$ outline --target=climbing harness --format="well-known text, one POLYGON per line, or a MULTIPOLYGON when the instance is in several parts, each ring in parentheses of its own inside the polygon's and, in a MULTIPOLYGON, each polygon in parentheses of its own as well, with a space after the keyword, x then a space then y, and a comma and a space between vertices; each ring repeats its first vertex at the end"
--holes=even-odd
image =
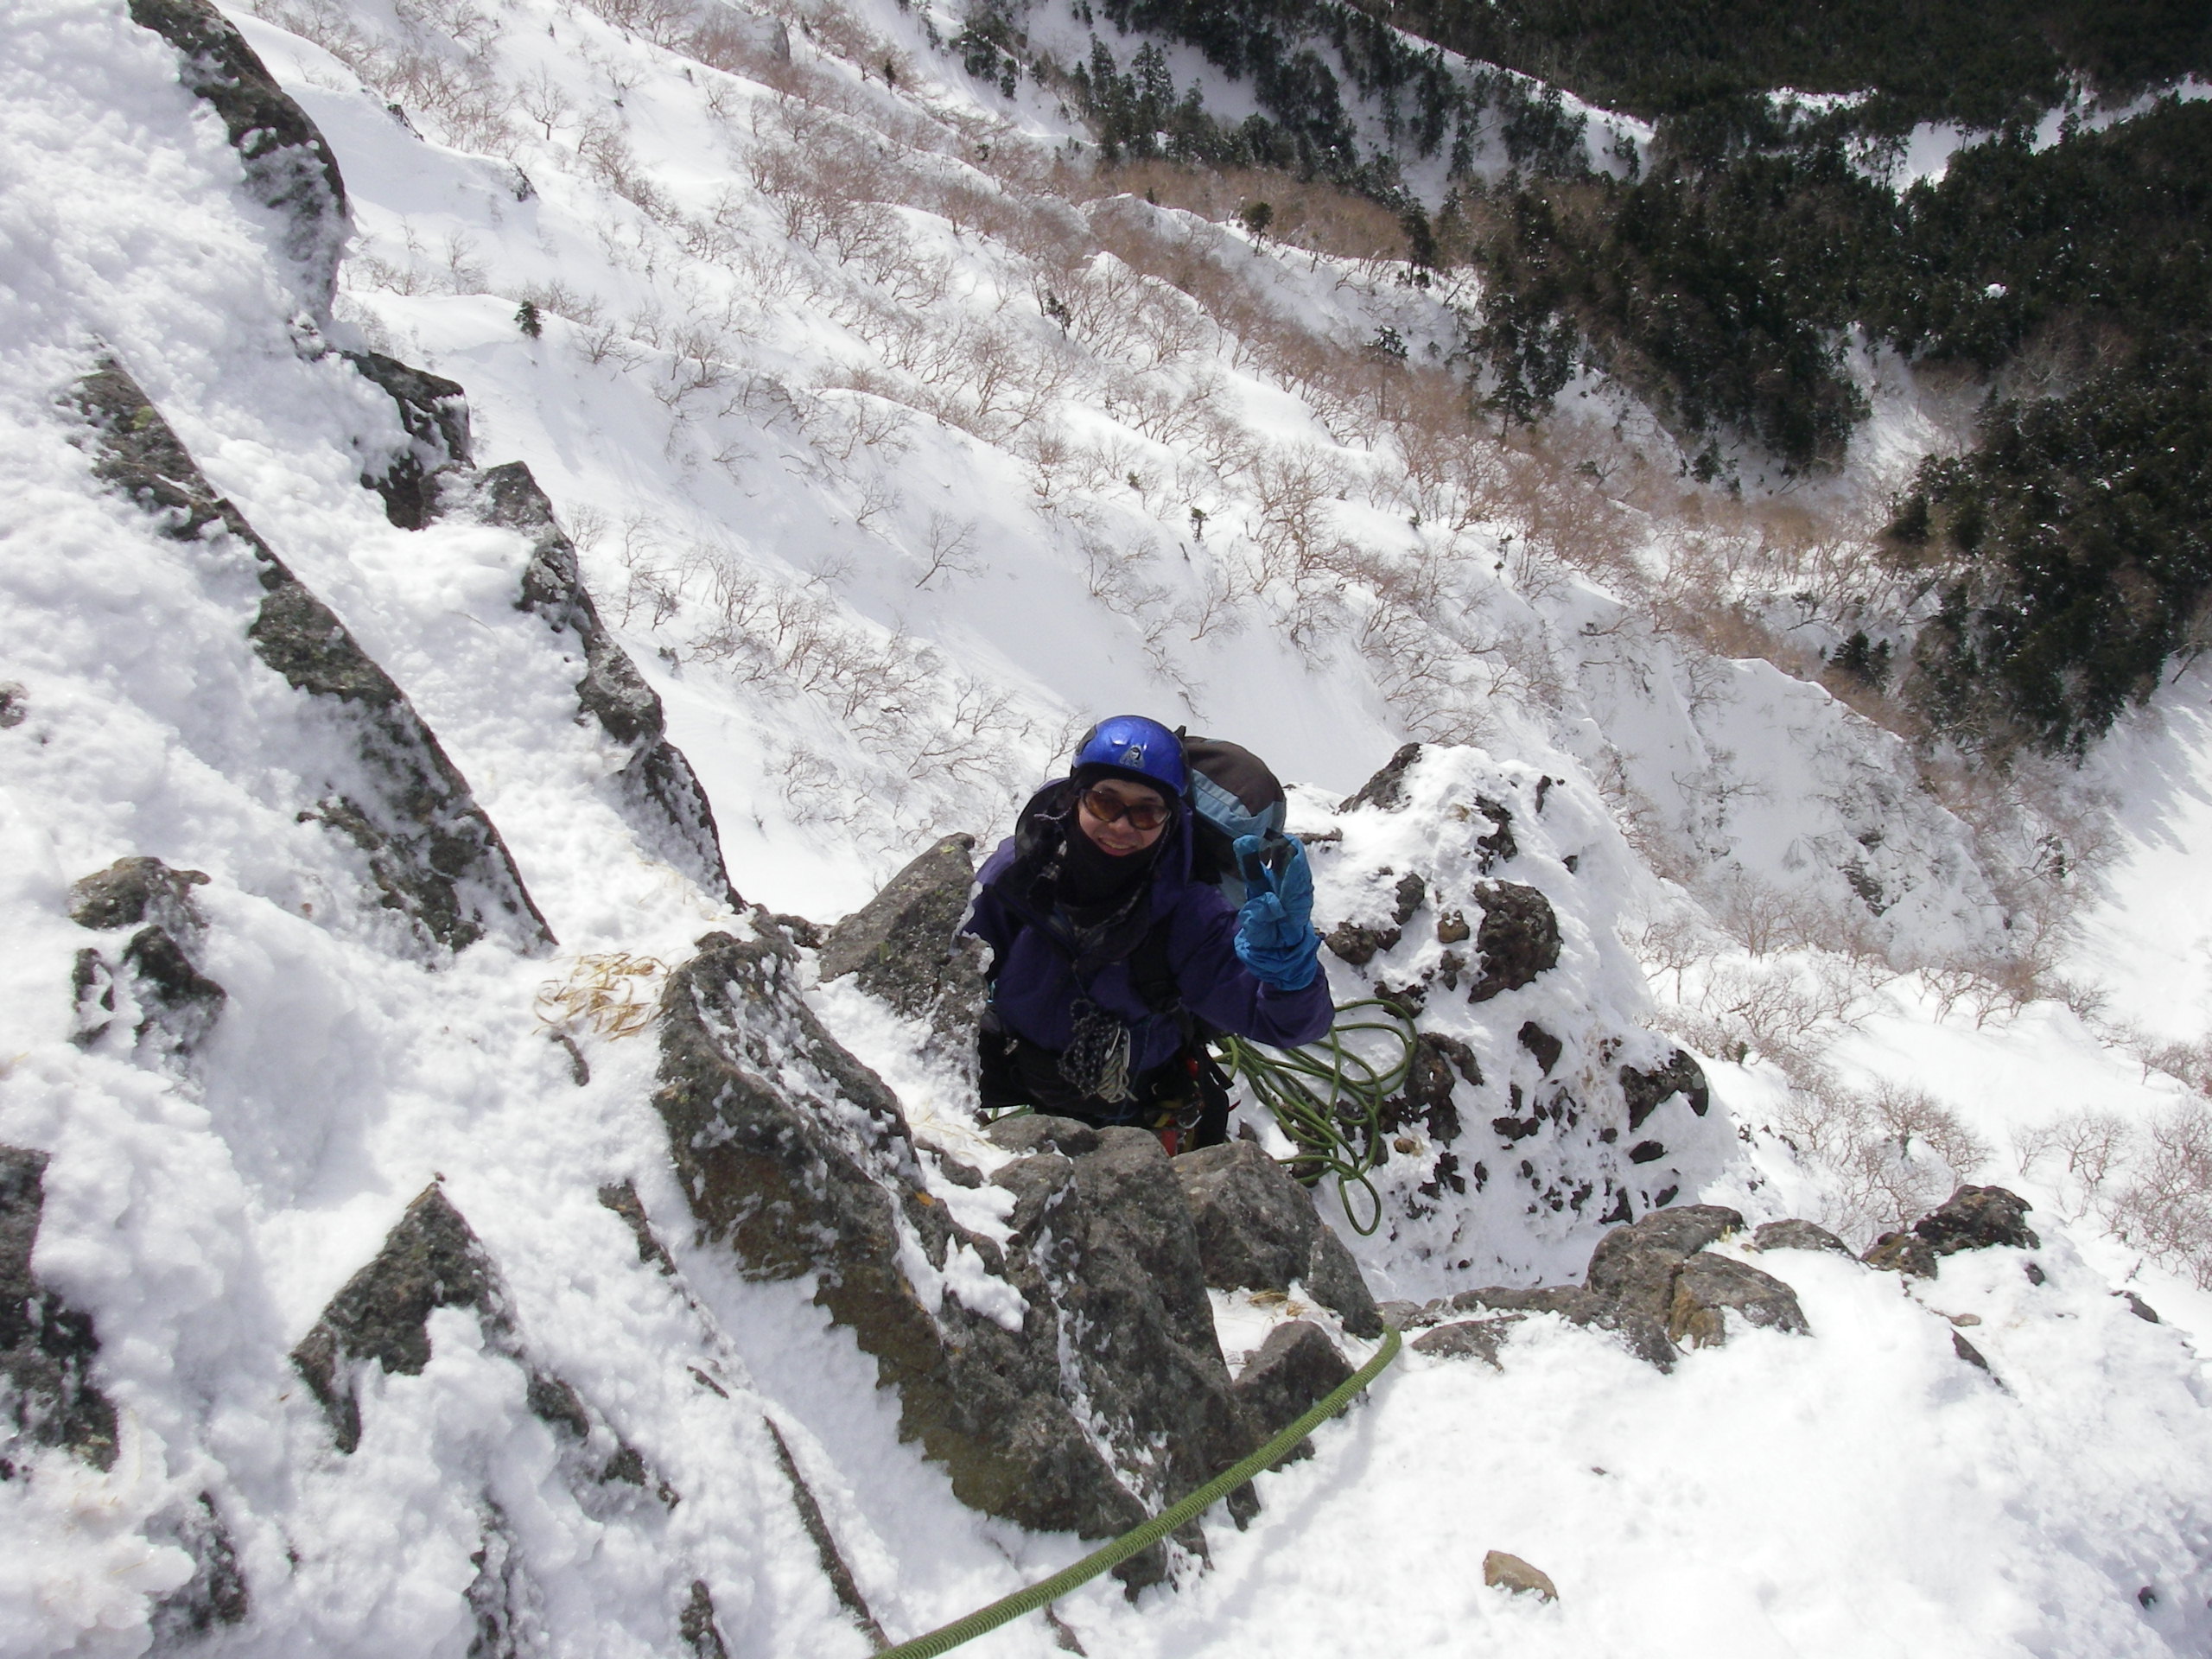
POLYGON ((1341 1006, 1329 1033, 1318 1042, 1286 1051, 1270 1051, 1240 1037, 1224 1034, 1214 1038, 1231 1079, 1246 1083, 1299 1150, 1287 1162, 1295 1176, 1309 1186, 1325 1174, 1334 1176, 1346 1220, 1364 1237, 1380 1226, 1382 1203, 1368 1174, 1383 1161, 1382 1106, 1408 1082, 1416 1052, 1417 1034, 1410 1019, 1401 1008, 1377 998, 1341 1006), (1355 1043, 1372 1048, 1395 1046, 1395 1058, 1381 1062, 1361 1052, 1355 1043), (1367 1218, 1363 1225, 1351 1197, 1355 1187, 1365 1193, 1367 1218))
POLYGON ((1160 1513, 1057 1573, 931 1632, 886 1649, 879 1659, 934 1659, 1015 1618, 1041 1608, 1171 1535, 1230 1492, 1274 1465, 1342 1408, 1397 1357, 1402 1340, 1397 1329, 1387 1328, 1377 1352, 1350 1378, 1257 1451, 1160 1513))

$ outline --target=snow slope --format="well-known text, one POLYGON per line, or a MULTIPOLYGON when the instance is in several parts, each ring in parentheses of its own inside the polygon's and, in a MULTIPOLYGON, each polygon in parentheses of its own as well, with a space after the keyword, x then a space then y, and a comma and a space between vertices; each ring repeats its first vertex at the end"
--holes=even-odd
MULTIPOLYGON (((874 1616, 906 1637, 1052 1569, 1076 1541, 978 1518, 897 1436, 895 1408, 799 1287, 747 1283, 693 1242, 651 1102, 651 1042, 574 1031, 589 1080, 546 1038, 541 996, 636 965, 647 988, 708 927, 753 925, 652 855, 602 781, 627 758, 575 720, 577 667, 514 598, 528 549, 486 527, 396 530, 360 467, 399 436, 390 403, 318 341, 372 340, 463 382, 480 460, 526 459, 586 547, 587 575, 702 773, 747 897, 826 918, 938 828, 1001 825, 1075 728, 1114 705, 1143 706, 1211 726, 1282 757, 1320 789, 1300 798, 1310 827, 1408 735, 1483 739, 1449 760, 1456 787, 1562 780, 1517 878, 1545 888, 1568 918, 1558 986, 1468 1017, 1501 1086, 1529 1017, 1621 1035, 1665 1013, 1615 931, 1649 952, 1649 924, 1703 914, 1636 850, 1688 845, 1718 868, 1848 905, 1851 847, 1906 901, 1885 925, 1901 957, 1985 942, 2001 925, 1974 845, 1940 805, 1904 786, 1897 751, 1817 690, 1665 637, 1595 577, 1510 564, 1505 518, 1410 524, 1356 411, 1139 283, 1162 346, 1048 315, 1071 270, 1111 284, 1078 207, 981 168, 982 149, 1014 145, 889 6, 867 21, 911 54, 895 90, 830 16, 728 75, 559 4, 312 10, 339 44, 411 41, 463 86, 533 77, 547 121, 505 134, 457 97, 417 137, 327 48, 241 13, 242 27, 340 156, 359 231, 339 316, 321 329, 212 112, 176 86, 174 54, 95 0, 26 0, 0 19, 0 1142, 48 1153, 39 1281, 93 1319, 121 1447, 111 1468, 27 1451, 0 1485, 0 1653, 468 1653, 488 1607, 521 1652, 681 1652, 693 1585, 734 1652, 857 1654, 868 1648, 826 1577, 766 1429, 790 1449, 874 1616), (558 946, 429 952, 364 891, 359 861, 301 810, 334 764, 330 731, 251 654, 254 588, 220 539, 168 539, 92 474, 81 423, 56 404, 104 348, 144 387, 208 477, 399 683, 499 828, 558 946), (380 1376, 339 1453, 289 1356, 416 1195, 435 1182, 488 1256, 531 1362, 678 1498, 580 1478, 572 1450, 526 1408, 530 1378, 477 1319, 434 1314, 419 1374, 380 1376), (208 876, 200 968, 229 993, 214 1034, 189 1062, 71 1039, 72 882, 122 856, 152 855, 208 876), (763 189, 750 165, 855 145, 936 174, 972 218, 880 202, 897 257, 856 251, 763 189), (1382 613, 1373 570, 1322 582, 1259 567, 1294 545, 1283 469, 1322 480, 1306 505, 1337 536, 1445 580, 1403 651, 1468 677, 1419 705, 1362 630, 1382 613), (197 1633, 181 1623, 196 1513, 219 1516, 252 1601, 245 1622, 197 1633), (971 372, 928 378, 932 336, 1041 398, 1020 425, 971 372), (630 1179, 675 1258, 656 1272, 599 1189, 630 1179), (1144 398, 1227 391, 1163 437, 1144 398), (525 292, 543 296, 543 334, 518 330, 525 292)), ((1907 1287, 1836 1259, 1770 1254, 1816 1334, 1747 1331, 1666 1376, 1548 1318, 1517 1330, 1503 1369, 1409 1356, 1344 1423, 1263 1484, 1249 1531, 1210 1529, 1214 1560, 1126 1605, 1109 1582, 1059 1613, 1091 1651, 2200 1652, 2211 1633, 2201 1300, 2107 1236, 2097 1196, 2010 1137, 2086 1103, 2146 1122, 2187 1094, 2047 1001, 1984 1014, 1924 974, 1858 987, 1821 1063, 1851 1084, 1917 1080, 1989 1146, 1982 1172, 2036 1202, 2044 1284, 1987 1253, 1907 1287), (1535 1606, 1480 1586, 1484 1550, 1528 1556, 1563 1599, 1535 1606), (1951 1319, 1967 1315, 1996 1379, 1961 1363, 1951 1319), (2133 1281, 2180 1325, 2148 1325, 2110 1293, 2133 1281)), ((2135 814, 2083 956, 2161 1033, 2186 1037, 2203 737, 2183 688, 2163 735, 2115 746, 2112 783, 2157 810, 2135 814)), ((1852 1197, 1786 1114, 1808 1098, 1777 1058, 1704 1047, 1717 1096, 1686 1171, 1755 1222, 1852 1197)), ((1255 248, 1125 197, 1122 216, 1230 273, 1319 337, 1442 336, 1437 300, 1355 263, 1255 248)), ((1433 1236, 1370 1247, 1378 1285, 1573 1277, 1588 1235, 1517 1230, 1496 1198, 1446 1257, 1433 1236)), ((838 986, 815 1000, 832 1027, 897 1087, 925 1139, 972 1149, 956 1084, 917 1035, 838 986)), ((1437 809, 1376 829, 1344 813, 1338 912, 1454 842, 1437 809)), ((1831 959, 1714 947, 1673 977, 1684 1022, 1737 970, 1811 978, 1831 959)), ((976 1653, 1048 1654, 1033 1620, 976 1653)))

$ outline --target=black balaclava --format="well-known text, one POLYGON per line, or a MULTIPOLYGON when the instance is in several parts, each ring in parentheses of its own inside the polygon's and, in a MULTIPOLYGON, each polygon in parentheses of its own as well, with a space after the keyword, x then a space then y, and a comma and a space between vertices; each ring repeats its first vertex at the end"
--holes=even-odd
POLYGON ((1079 922, 1090 923, 1118 911, 1136 887, 1147 880, 1173 832, 1173 801, 1161 795, 1171 811, 1170 823, 1149 846, 1120 857, 1108 853, 1091 840, 1079 823, 1077 802, 1081 794, 1104 778, 1122 778, 1160 793, 1157 781, 1134 772, 1106 765, 1094 764, 1078 767, 1071 776, 1062 864, 1057 886, 1058 899, 1079 922))

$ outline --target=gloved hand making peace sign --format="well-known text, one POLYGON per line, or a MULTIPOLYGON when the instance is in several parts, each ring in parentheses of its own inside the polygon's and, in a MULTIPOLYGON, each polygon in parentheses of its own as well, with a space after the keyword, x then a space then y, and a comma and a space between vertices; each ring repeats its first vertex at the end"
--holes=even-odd
POLYGON ((1319 938, 1311 925, 1313 880, 1302 844, 1296 836, 1286 836, 1289 852, 1279 870, 1268 870, 1261 860, 1261 838, 1247 835, 1235 842, 1235 853, 1247 885, 1248 897, 1239 912, 1235 948, 1237 957, 1255 976, 1271 987, 1286 992, 1305 989, 1317 975, 1319 938))

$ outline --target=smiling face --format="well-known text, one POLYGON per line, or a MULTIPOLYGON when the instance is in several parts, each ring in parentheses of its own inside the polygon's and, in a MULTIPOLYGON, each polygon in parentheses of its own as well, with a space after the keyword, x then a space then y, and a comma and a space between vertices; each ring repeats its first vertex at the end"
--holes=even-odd
POLYGON ((1093 785, 1079 800, 1078 822, 1085 836, 1102 850, 1114 856, 1122 856, 1147 849, 1160 837, 1172 817, 1164 798, 1155 790, 1128 779, 1106 777, 1093 785), (1093 803, 1101 796, 1122 814, 1110 823, 1093 803), (1157 816, 1149 828, 1139 829, 1132 816, 1150 817, 1157 816))

